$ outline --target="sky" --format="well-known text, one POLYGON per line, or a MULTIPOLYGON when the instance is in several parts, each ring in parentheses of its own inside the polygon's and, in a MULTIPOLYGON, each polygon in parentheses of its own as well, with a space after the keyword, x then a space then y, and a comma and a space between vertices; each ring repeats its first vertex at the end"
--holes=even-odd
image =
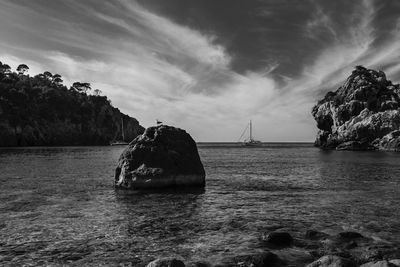
POLYGON ((357 65, 383 70, 394 83, 400 83, 400 0, 394 0, 141 0, 0 0, 0 60, 15 69, 21 62, 27 64, 31 75, 46 71, 60 74, 68 87, 75 81, 90 82, 93 89, 99 89, 123 112, 137 119, 145 128, 154 125, 157 118, 167 124, 185 129, 197 141, 237 141, 248 123, 252 119, 254 138, 266 142, 313 141, 318 130, 310 112, 313 106, 329 90, 336 90, 357 65))

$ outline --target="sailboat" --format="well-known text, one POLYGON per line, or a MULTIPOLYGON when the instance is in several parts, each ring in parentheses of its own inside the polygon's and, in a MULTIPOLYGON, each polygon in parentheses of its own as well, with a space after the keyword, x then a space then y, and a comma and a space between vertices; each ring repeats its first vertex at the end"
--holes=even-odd
POLYGON ((249 130, 249 138, 244 140, 242 143, 242 145, 247 146, 260 146, 262 143, 263 142, 253 139, 252 132, 252 122, 251 119, 249 123, 246 127, 238 141, 239 142, 246 132, 248 128, 249 130))
POLYGON ((116 140, 111 142, 110 145, 114 146, 119 145, 127 145, 128 143, 123 140, 125 140, 124 129, 123 118, 121 118, 121 124, 122 140, 116 140))

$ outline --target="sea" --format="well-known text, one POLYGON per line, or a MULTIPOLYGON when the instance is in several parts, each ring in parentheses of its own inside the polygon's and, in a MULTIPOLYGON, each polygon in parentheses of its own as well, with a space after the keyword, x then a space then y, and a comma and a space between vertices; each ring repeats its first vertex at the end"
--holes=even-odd
MULTIPOLYGON (((265 143, 258 147, 245 147, 232 143, 199 143, 198 150, 206 171, 206 186, 204 190, 131 191, 117 190, 113 187, 114 171, 123 146, 83 147, 46 147, 0 148, 0 266, 27 266, 142 266, 154 259, 162 257, 175 257, 187 261, 205 261, 215 263, 229 257, 262 251, 261 235, 277 229, 283 229, 300 239, 307 230, 313 229, 333 234, 346 230, 356 231, 378 240, 393 242, 400 241, 400 153, 386 152, 323 151, 308 143, 265 143)), ((292 256, 302 252, 302 248, 291 247, 286 253, 292 256)))

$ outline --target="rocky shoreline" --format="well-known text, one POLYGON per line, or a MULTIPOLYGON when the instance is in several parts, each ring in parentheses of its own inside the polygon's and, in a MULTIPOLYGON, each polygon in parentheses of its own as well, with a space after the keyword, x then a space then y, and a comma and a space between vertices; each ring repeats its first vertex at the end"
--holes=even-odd
POLYGON ((271 232, 262 234, 260 238, 260 245, 264 251, 251 254, 240 255, 224 259, 217 263, 204 261, 190 262, 186 262, 182 259, 176 258, 162 258, 154 260, 147 264, 140 264, 137 266, 158 267, 227 267, 268 267, 291 266, 322 267, 393 267, 400 266, 400 247, 396 244, 370 237, 364 236, 358 232, 348 231, 341 232, 335 235, 331 235, 327 233, 314 230, 307 230, 301 235, 292 236, 292 234, 288 232, 278 230, 271 232))
POLYGON ((400 85, 391 83, 386 77, 384 72, 365 68, 358 65, 345 82, 334 92, 328 92, 325 97, 314 106, 312 110, 312 114, 317 123, 319 131, 316 138, 315 146, 325 149, 350 150, 373 150, 400 151, 400 85))

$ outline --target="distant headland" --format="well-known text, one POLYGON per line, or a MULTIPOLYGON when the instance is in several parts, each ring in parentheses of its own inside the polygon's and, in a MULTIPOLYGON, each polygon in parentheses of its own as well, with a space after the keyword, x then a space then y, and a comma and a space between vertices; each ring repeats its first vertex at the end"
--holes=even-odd
POLYGON ((107 145, 116 140, 120 140, 123 135, 126 141, 131 141, 138 135, 143 133, 144 129, 136 119, 120 112, 118 108, 113 107, 110 100, 103 96, 99 89, 92 89, 90 83, 75 82, 69 89, 64 85, 61 75, 45 72, 31 77, 27 74, 29 67, 23 63, 17 67, 16 72, 12 71, 9 65, 0 62, 0 146, 53 146, 76 145, 107 145))
POLYGON ((315 143, 316 146, 327 149, 350 150, 379 150, 400 151, 400 85, 391 83, 386 77, 384 72, 365 68, 361 66, 357 66, 350 76, 338 90, 334 92, 328 92, 324 98, 312 109, 312 114, 316 120, 319 131, 315 143))

